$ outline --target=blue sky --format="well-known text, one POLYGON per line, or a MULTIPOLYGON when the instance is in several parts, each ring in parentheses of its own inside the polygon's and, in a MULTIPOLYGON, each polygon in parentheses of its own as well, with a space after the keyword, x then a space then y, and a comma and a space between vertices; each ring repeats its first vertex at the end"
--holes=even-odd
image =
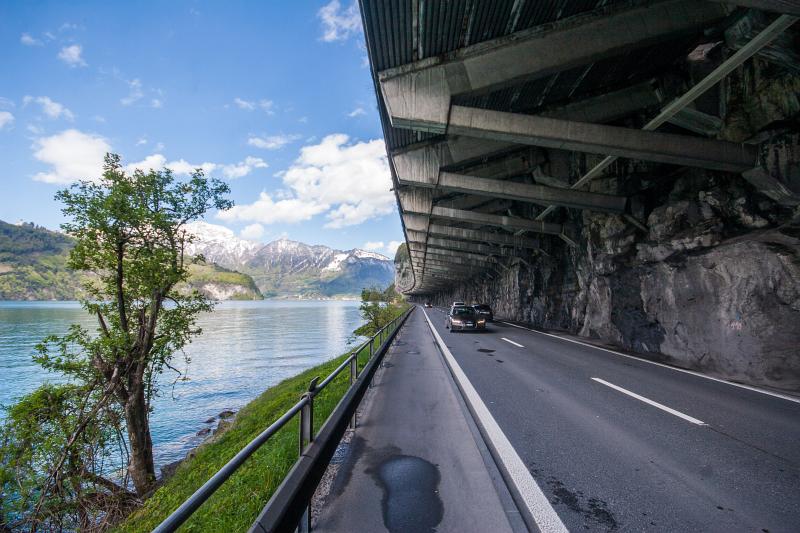
POLYGON ((373 87, 367 66, 358 10, 352 2, 288 2, 2 2, 0 10, 0 219, 11 222, 26 220, 54 229, 63 220, 53 194, 76 179, 96 177, 104 150, 118 152, 131 167, 171 167, 178 175, 198 166, 229 183, 237 207, 225 214, 209 213, 206 222, 224 225, 245 237, 266 242, 282 236, 312 244, 323 244, 342 249, 364 246, 387 254, 403 237, 393 198, 373 87))

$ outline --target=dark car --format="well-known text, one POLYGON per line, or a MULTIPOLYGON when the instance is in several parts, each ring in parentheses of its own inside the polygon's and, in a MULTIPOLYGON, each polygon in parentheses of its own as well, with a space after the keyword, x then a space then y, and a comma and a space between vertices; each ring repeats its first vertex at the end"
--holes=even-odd
POLYGON ((424 307, 427 308, 432 308, 432 304, 429 302, 425 302, 424 307))
POLYGON ((451 332, 469 330, 484 330, 486 326, 486 320, 478 316, 473 307, 453 307, 448 314, 446 320, 446 326, 451 332))
POLYGON ((493 312, 490 306, 486 304, 476 304, 471 307, 475 310, 479 317, 486 319, 486 321, 490 322, 494 321, 493 312))

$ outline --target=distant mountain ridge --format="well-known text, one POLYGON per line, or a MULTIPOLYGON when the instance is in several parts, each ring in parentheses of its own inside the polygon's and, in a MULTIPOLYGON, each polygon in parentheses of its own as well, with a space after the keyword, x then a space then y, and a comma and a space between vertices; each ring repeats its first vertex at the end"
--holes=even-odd
POLYGON ((386 256, 357 248, 345 251, 337 250, 321 245, 310 245, 283 238, 264 244, 239 238, 228 228, 204 222, 194 222, 188 226, 197 239, 186 250, 193 255, 202 255, 206 260, 227 268, 250 274, 265 297, 298 297, 303 298, 318 297, 357 296, 363 288, 375 286, 384 288, 394 281, 394 263, 386 256))
MULTIPOLYGON (((374 287, 384 288, 394 281, 393 263, 386 256, 359 249, 342 251, 319 245, 310 245, 282 238, 267 244, 240 239, 229 228, 197 221, 188 227, 197 239, 187 249, 188 255, 202 255, 205 261, 191 265, 188 285, 216 299, 259 299, 263 296, 271 298, 306 298, 355 297, 363 288, 374 287)), ((88 277, 67 268, 68 251, 74 246, 74 240, 67 235, 27 223, 10 224, 0 220, 0 300, 74 300, 81 296, 83 282, 88 277)))

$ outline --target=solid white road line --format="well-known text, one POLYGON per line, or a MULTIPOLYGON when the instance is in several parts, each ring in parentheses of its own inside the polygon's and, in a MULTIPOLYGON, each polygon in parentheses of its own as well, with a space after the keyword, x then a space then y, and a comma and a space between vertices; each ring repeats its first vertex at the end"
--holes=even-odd
POLYGON ((475 417, 478 425, 483 428, 483 434, 490 442, 490 448, 494 450, 496 459, 501 463, 501 471, 505 471, 508 477, 507 481, 515 487, 525 506, 541 532, 546 533, 554 532, 563 533, 568 531, 545 495, 542 491, 484 403, 434 327, 426 311, 423 309, 427 321, 433 335, 451 371, 475 417))
POLYGON ((636 399, 674 415, 694 424, 703 426, 707 425, 702 421, 654 401, 623 388, 596 377, 590 378, 595 381, 636 399))
POLYGON ((511 344, 521 348, 524 348, 524 346, 511 340, 507 338, 501 337, 501 339, 511 344))
POLYGON ((649 360, 639 357, 626 354, 591 344, 540 331, 508 322, 502 321, 497 321, 504 324, 561 340, 573 343, 603 351, 616 355, 632 359, 687 374, 755 392, 786 400, 795 403, 800 403, 800 398, 787 395, 756 387, 729 381, 722 379, 710 376, 694 371, 680 368, 649 360))

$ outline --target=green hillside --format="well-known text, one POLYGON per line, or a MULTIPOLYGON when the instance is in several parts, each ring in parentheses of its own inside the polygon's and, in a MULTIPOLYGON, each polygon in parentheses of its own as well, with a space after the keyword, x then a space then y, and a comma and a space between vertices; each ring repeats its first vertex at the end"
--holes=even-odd
MULTIPOLYGON (((88 278, 67 268, 67 259, 74 242, 69 236, 27 223, 16 225, 0 221, 0 300, 74 300, 80 298, 82 282, 88 278)), ((191 277, 188 285, 218 299, 262 299, 261 294, 250 276, 214 265, 202 263, 190 266, 191 277)))
POLYGON ((220 300, 258 300, 263 298, 252 277, 242 273, 227 269, 215 264, 199 263, 190 266, 190 275, 189 286, 220 300))
POLYGON ((72 245, 72 239, 62 234, 29 224, 13 225, 0 220, 0 300, 74 300, 80 294, 82 277, 67 268, 67 258, 72 245))

